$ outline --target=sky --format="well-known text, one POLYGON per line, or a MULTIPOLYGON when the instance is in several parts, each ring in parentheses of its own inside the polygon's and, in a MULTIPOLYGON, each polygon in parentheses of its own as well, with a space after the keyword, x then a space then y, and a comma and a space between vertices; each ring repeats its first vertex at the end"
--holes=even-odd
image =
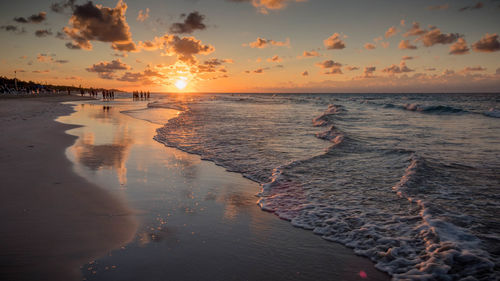
POLYGON ((396 0, 392 1, 356 0, 347 1, 327 0, 155 0, 99 0, 95 1, 71 0, 42 0, 36 1, 19 0, 0 3, 0 75, 43 83, 157 92, 260 92, 341 93, 500 92, 500 0, 473 1, 469 0, 396 0))

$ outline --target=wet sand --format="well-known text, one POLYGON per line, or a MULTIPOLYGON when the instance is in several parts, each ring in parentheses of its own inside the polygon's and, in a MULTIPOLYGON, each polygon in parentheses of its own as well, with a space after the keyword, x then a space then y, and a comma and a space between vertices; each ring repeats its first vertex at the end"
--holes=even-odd
POLYGON ((354 255, 353 251, 341 245, 326 241, 308 231, 297 228, 269 213, 261 211, 257 204, 255 194, 261 189, 257 184, 244 178, 240 174, 228 172, 211 162, 203 161, 197 156, 164 146, 152 139, 156 130, 167 119, 176 115, 177 111, 166 109, 143 110, 147 102, 124 102, 117 100, 113 102, 88 101, 75 103, 76 113, 57 119, 63 123, 83 125, 67 132, 78 138, 74 144, 66 150, 67 157, 73 162, 76 173, 123 201, 134 211, 138 222, 137 232, 130 243, 96 259, 84 265, 81 272, 86 280, 388 280, 389 276, 375 269, 372 262, 365 258, 354 255))
POLYGON ((76 127, 55 122, 55 118, 72 112, 72 108, 59 102, 83 98, 74 96, 58 96, 26 99, 0 99, 0 220, 2 224, 0 231, 0 280, 82 280, 81 265, 124 245, 133 239, 137 225, 131 211, 124 203, 103 189, 79 176, 73 172, 73 165, 64 154, 65 149, 77 139, 64 131, 76 127))

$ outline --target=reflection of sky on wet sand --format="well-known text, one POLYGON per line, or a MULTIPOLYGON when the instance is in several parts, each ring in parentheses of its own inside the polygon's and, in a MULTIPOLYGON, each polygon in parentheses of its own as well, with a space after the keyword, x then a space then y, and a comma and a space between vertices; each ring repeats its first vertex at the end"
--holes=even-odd
MULTIPOLYGON (((327 275, 330 279, 355 280, 359 271, 364 270, 377 280, 384 280, 385 275, 377 272, 369 261, 358 257, 339 259, 339 254, 352 255, 351 251, 332 243, 326 242, 308 232, 298 229, 268 213, 261 211, 256 204, 259 186, 235 173, 230 173, 212 163, 200 160, 199 156, 185 153, 176 149, 166 147, 152 139, 156 130, 160 125, 131 117, 130 110, 136 118, 147 117, 147 111, 141 110, 145 105, 108 103, 109 109, 103 110, 103 104, 81 104, 71 116, 63 118, 62 122, 85 125, 68 132, 79 137, 74 146, 67 150, 67 155, 75 164, 75 170, 89 180, 124 198, 135 211, 140 223, 134 242, 84 267, 83 272, 86 280, 207 280, 226 280, 244 276, 249 280, 287 280, 318 279, 327 275), (297 263, 297 256, 301 257, 302 262, 297 263), (119 113, 126 110, 127 114, 119 113)), ((157 115, 154 119, 166 118, 157 115)), ((174 116, 177 111, 170 111, 174 116)))

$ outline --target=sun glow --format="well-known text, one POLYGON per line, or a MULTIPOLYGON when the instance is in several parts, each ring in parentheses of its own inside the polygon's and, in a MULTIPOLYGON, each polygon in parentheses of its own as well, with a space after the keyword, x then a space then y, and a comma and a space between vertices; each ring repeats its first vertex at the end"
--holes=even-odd
POLYGON ((181 77, 175 81, 175 85, 179 90, 183 90, 187 85, 188 84, 186 80, 188 80, 184 77, 181 77))

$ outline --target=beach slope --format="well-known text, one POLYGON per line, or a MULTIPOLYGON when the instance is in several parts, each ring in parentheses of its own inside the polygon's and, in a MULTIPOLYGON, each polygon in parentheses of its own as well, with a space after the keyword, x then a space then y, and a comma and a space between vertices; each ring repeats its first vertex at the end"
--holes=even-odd
POLYGON ((73 172, 73 165, 65 156, 64 152, 77 138, 64 133, 73 126, 55 122, 55 118, 72 112, 71 106, 59 103, 80 98, 72 96, 58 96, 26 99, 0 99, 0 220, 3 224, 0 231, 0 280, 81 280, 80 266, 128 242, 134 237, 136 224, 131 211, 120 201, 102 189, 90 183, 73 172))

